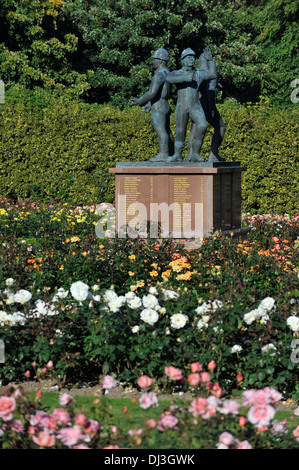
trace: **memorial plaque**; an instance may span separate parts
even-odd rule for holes
[[[241,173],[244,169],[237,163],[234,167],[233,164],[220,166],[195,164],[190,163],[185,168],[180,164],[172,164],[167,166],[151,163],[137,162],[136,166],[126,163],[122,166],[120,161],[115,168],[109,169],[110,173],[115,173],[116,211],[117,230],[128,225],[134,229],[139,225],[150,226],[149,238],[159,238],[155,229],[152,230],[152,224],[161,224],[160,238],[168,237],[178,239],[198,238],[218,230],[232,230],[241,226]]]

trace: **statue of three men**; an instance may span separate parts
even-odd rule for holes
[[[188,143],[189,150],[185,161],[192,162],[201,162],[205,161],[200,152],[207,126],[207,121],[211,124],[214,130],[209,157],[209,162],[226,160],[218,155],[218,149],[223,139],[226,128],[215,104],[215,94],[217,83],[217,69],[210,50],[206,48],[200,57],[197,69],[195,69],[195,52],[190,48],[185,49],[181,54],[182,68],[176,71],[170,72],[166,66],[170,56],[165,49],[160,48],[152,55],[155,72],[149,89],[142,97],[131,100],[131,106],[137,105],[144,106],[143,112],[151,112],[153,125],[159,140],[159,153],[155,157],[151,157],[148,161],[183,162],[182,153],[185,143],[188,122],[191,118],[191,125]],[[168,101],[171,91],[171,84],[177,84],[177,101],[175,115],[176,132],[174,140],[170,127],[170,107]]]

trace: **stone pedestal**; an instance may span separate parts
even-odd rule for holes
[[[162,238],[189,239],[193,237],[198,238],[218,230],[224,231],[237,229],[241,228],[241,172],[246,169],[236,162],[196,163],[117,162],[115,168],[110,168],[109,172],[115,174],[116,231],[127,225],[133,227],[147,223],[147,236],[154,238]],[[158,223],[161,230],[158,237],[156,229]]]

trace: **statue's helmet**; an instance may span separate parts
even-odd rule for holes
[[[160,48],[156,50],[152,56],[153,59],[158,59],[166,61],[166,62],[169,61],[169,55],[167,51],[163,48]]]
[[[190,48],[188,48],[184,50],[181,55],[181,60],[183,60],[186,56],[191,55],[195,56],[195,52]]]

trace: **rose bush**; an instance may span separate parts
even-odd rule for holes
[[[75,399],[67,393],[60,395],[58,407],[51,411],[40,405],[41,391],[37,392],[35,399],[29,400],[23,388],[8,387],[4,388],[0,397],[0,448],[12,448],[35,449],[39,448],[72,449],[99,449],[140,448],[149,449],[154,448],[165,449],[169,448],[188,449],[244,449],[299,448],[299,433],[296,418],[292,430],[285,421],[274,420],[278,403],[283,396],[275,389],[266,386],[260,390],[247,390],[243,392],[241,401],[221,399],[222,391],[219,396],[213,393],[214,373],[203,370],[201,374],[206,374],[207,381],[200,379],[195,387],[193,399],[178,403],[173,399],[156,419],[150,417],[151,410],[159,405],[159,395],[149,389],[157,381],[147,376],[139,377],[138,381],[148,389],[139,399],[140,409],[148,410],[147,419],[135,429],[126,429],[124,423],[115,425],[109,412],[112,406],[107,407],[104,396],[93,400],[92,416],[88,416],[80,410],[75,408]],[[167,379],[173,381],[190,380],[192,364],[184,377],[183,372],[170,365],[165,368]],[[102,381],[102,387],[108,389],[116,385],[115,377],[105,376]],[[197,361],[192,367],[198,369],[198,365],[203,366]],[[294,412],[294,418],[299,415],[298,407]]]
[[[125,382],[134,382],[139,375],[149,374],[160,378],[159,387],[166,388],[171,385],[161,379],[166,363],[183,370],[186,364],[195,363],[200,350],[200,363],[208,363],[217,358],[216,375],[228,392],[235,388],[278,386],[286,396],[298,397],[296,342],[298,335],[298,225],[299,217],[270,215],[260,216],[243,215],[244,223],[254,226],[246,240],[236,239],[218,234],[204,239],[201,246],[193,250],[187,250],[167,239],[160,244],[155,240],[125,239],[98,239],[94,231],[100,216],[94,207],[74,208],[66,204],[41,205],[27,201],[12,204],[2,199],[0,206],[0,318],[1,338],[5,344],[5,357],[1,379],[5,385],[13,380],[23,380],[25,373],[32,378],[41,375],[45,364],[52,358],[54,365],[50,372],[63,383],[97,380],[101,374],[116,374]],[[181,388],[191,386],[187,381]],[[38,364],[37,368],[32,367],[32,362]]]

